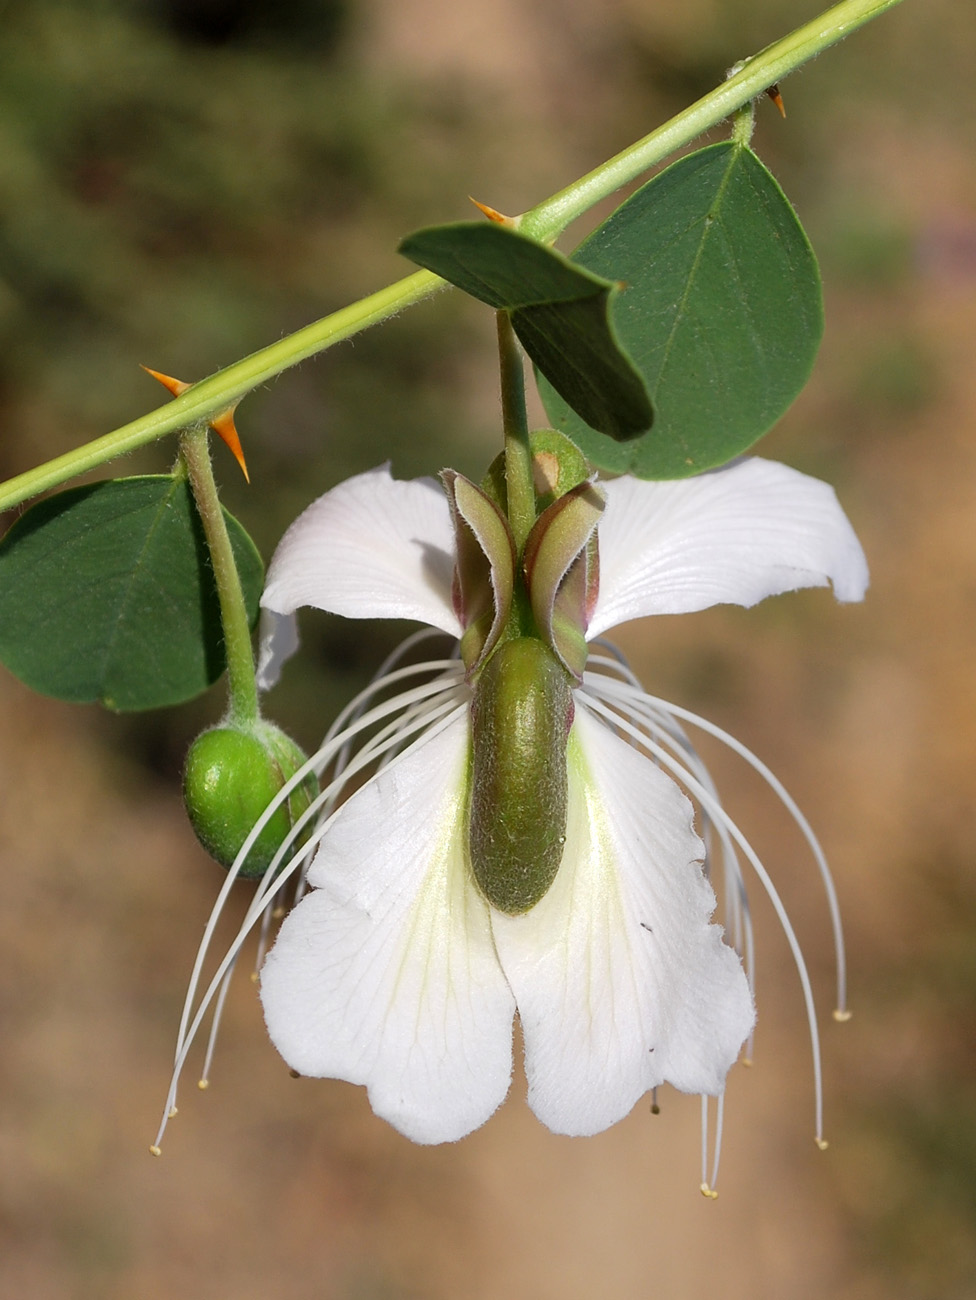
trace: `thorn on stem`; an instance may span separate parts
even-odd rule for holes
[[[786,119],[786,114],[785,105],[778,84],[774,84],[767,88],[765,93],[770,98],[777,108],[782,118]]]
[[[238,433],[234,421],[235,404],[209,421],[210,428],[223,440],[234,456],[241,469],[246,481],[251,483]],[[173,397],[178,397],[188,390],[192,385],[142,365],[143,370],[162,384]]]
[[[469,195],[469,200],[490,220],[498,224],[514,226],[514,219],[503,214],[491,207],[483,204]]]

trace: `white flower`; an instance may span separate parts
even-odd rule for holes
[[[778,464],[751,458],[687,481],[646,482],[623,478],[601,484],[607,505],[598,525],[599,588],[586,631],[591,656],[574,695],[575,711],[567,746],[568,794],[564,851],[554,882],[538,903],[516,916],[492,907],[474,881],[468,849],[472,692],[457,656],[385,672],[339,719],[311,764],[326,773],[316,832],[273,881],[265,880],[193,1023],[186,1012],[177,1053],[177,1074],[200,1019],[248,930],[270,906],[282,881],[308,861],[306,893],[286,918],[260,975],[269,1035],[295,1072],[366,1084],[374,1111],[417,1142],[454,1141],[484,1123],[505,1097],[512,1077],[512,1017],[521,1019],[530,1107],[556,1133],[591,1135],[622,1119],[642,1095],[666,1081],[684,1091],[717,1096],[754,1022],[753,998],[740,958],[710,919],[715,903],[690,802],[672,778],[677,777],[700,805],[706,838],[716,839],[726,874],[725,906],[736,947],[752,946],[736,847],[772,886],[747,842],[725,812],[678,719],[709,725],[644,693],[624,665],[593,640],[620,623],[653,614],[691,612],[723,601],[749,605],[779,592],[831,583],[840,601],[860,600],[868,573],[859,543],[829,486]],[[396,481],[382,468],[350,479],[313,503],[287,531],[270,566],[263,604],[270,617],[261,672],[269,685],[295,643],[292,615],[303,604],[353,618],[411,618],[458,639],[464,631],[454,600],[455,529],[445,491],[434,480]],[[813,835],[775,778],[740,745],[711,728],[755,765],[787,802],[818,855],[833,905],[832,887]],[[342,803],[346,784],[372,763],[373,775]],[[811,1015],[812,1003],[799,949],[788,928]]]
[[[453,1141],[485,1122],[510,1087],[513,1012],[520,1013],[531,1109],[555,1132],[593,1134],[621,1119],[645,1092],[666,1081],[685,1091],[717,1095],[753,1023],[752,1001],[740,960],[709,921],[715,897],[700,867],[704,849],[692,826],[692,804],[609,713],[630,703],[620,681],[588,671],[579,690],[568,750],[569,790],[565,851],[554,883],[543,899],[523,915],[507,915],[490,906],[476,887],[467,859],[466,820],[471,739],[468,690],[461,665],[445,671],[440,689],[454,709],[342,805],[322,837],[307,878],[312,891],[287,918],[262,973],[262,995],[270,1036],[288,1063],[300,1073],[366,1084],[374,1111],[417,1142]],[[831,581],[840,600],[861,599],[868,577],[862,551],[829,486],[779,465],[754,459],[684,482],[610,481],[599,529],[600,591],[586,634],[591,639],[622,622],[649,614],[686,612],[724,601],[750,605],[770,594]],[[280,616],[306,604],[350,617],[402,617],[420,620],[458,638],[463,630],[451,599],[455,532],[444,491],[433,481],[396,482],[382,468],[344,483],[312,505],[288,530],[270,567],[263,605]]]

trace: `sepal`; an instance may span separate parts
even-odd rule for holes
[[[577,680],[581,679],[587,656],[585,633],[589,615],[595,603],[598,574],[596,528],[604,508],[605,498],[599,487],[585,481],[554,501],[537,520],[526,542],[523,559],[523,568],[533,614],[540,633],[563,665]]]
[[[453,591],[455,609],[464,629],[461,639],[461,655],[469,674],[478,670],[496,646],[511,613],[515,582],[515,544],[508,521],[488,495],[463,476],[452,470],[445,470],[441,476],[449,503],[456,536],[456,564]]]

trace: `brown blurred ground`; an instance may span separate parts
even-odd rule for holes
[[[280,1296],[284,1300],[643,1300],[643,1296],[962,1300],[976,1292],[976,906],[972,809],[976,770],[976,396],[976,175],[972,78],[976,17],[958,4],[908,1],[784,87],[790,118],[762,115],[756,142],[797,204],[821,256],[827,288],[828,333],[814,382],[761,450],[833,480],[867,550],[874,580],[865,606],[840,609],[822,592],[629,628],[620,638],[650,689],[706,714],[755,748],[787,783],[821,834],[836,869],[850,939],[854,1020],[842,1028],[824,1019],[830,1150],[814,1149],[810,1073],[797,984],[770,909],[758,902],[760,1023],[754,1068],[731,1075],[719,1201],[698,1195],[698,1100],[666,1092],[657,1119],[642,1106],[608,1134],[576,1141],[550,1136],[525,1109],[521,1084],[488,1126],[455,1147],[417,1149],[370,1115],[362,1089],[291,1078],[265,1039],[252,986],[242,977],[232,993],[209,1093],[186,1088],[161,1161],[150,1158],[186,976],[219,879],[183,822],[178,799],[178,753],[220,699],[170,718],[116,719],[40,699],[0,674],[0,859],[7,888],[0,923],[0,1294],[42,1300]],[[131,212],[153,192],[132,142],[93,145],[71,176],[91,240],[131,250],[131,282],[65,271],[64,224],[11,244],[15,306],[4,298],[8,365],[2,379],[3,465],[10,473],[148,408],[157,396],[138,386],[137,359],[192,378],[398,275],[396,236],[417,223],[465,215],[465,193],[515,211],[569,180],[713,84],[726,66],[814,13],[806,2],[688,4],[366,0],[299,57],[264,27],[219,36],[162,25],[148,37],[133,6],[99,6],[96,22],[71,5],[10,6],[6,39],[26,41],[34,22],[48,23],[47,68],[61,94],[40,96],[32,111],[52,139],[89,110],[93,94],[145,47],[146,132],[171,112],[158,79],[186,75],[185,154],[226,146],[228,175],[213,179],[216,235],[178,190],[187,165],[160,174],[155,246]],[[240,419],[258,487],[246,495],[225,470],[228,499],[267,546],[310,493],[392,452],[400,474],[436,470],[460,436],[460,467],[477,471],[494,438],[493,363],[482,313],[439,303],[282,380]],[[821,897],[797,836],[755,779],[709,748],[724,796],[780,883],[830,1010],[828,937]],[[278,710],[307,743],[393,635],[317,625]],[[313,109],[316,75],[346,115],[339,138],[300,137],[322,163],[320,192],[276,174],[304,121],[276,78],[292,56]],[[71,188],[54,165],[47,180],[8,186],[6,201]],[[246,132],[261,119],[260,78],[267,79],[267,140]],[[266,168],[266,210],[253,194]]]

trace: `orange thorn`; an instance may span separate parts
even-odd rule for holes
[[[170,392],[172,396],[177,397],[187,390],[191,385],[145,366],[140,366],[143,370],[158,381]]]
[[[784,102],[777,83],[767,88],[766,94],[776,106],[779,111],[782,118],[786,119],[786,112]]]
[[[243,473],[246,481],[250,482],[249,476],[239,436],[235,427],[234,418],[235,404],[209,422],[209,426],[225,443],[233,454]],[[156,379],[176,398],[193,386],[145,366],[140,366],[144,371]]]
[[[232,406],[211,421],[210,426],[226,444],[234,456],[241,469],[246,481],[250,482],[249,475],[239,437],[234,422],[234,415],[235,407]]]
[[[506,225],[514,225],[514,219],[504,215],[493,208],[483,204],[469,196],[469,200],[490,220],[496,223]]]

